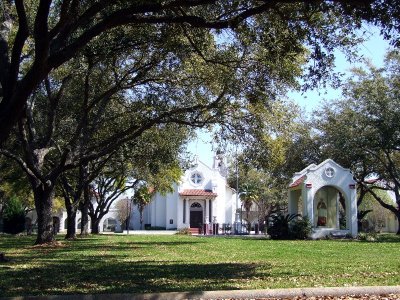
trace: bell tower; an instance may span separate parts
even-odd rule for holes
[[[224,157],[224,153],[220,150],[218,149],[215,154],[214,156],[213,163],[213,168],[214,170],[218,170],[222,176],[226,177],[227,174],[227,170]]]

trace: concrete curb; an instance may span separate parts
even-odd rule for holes
[[[298,296],[310,297],[325,296],[364,295],[377,295],[400,294],[400,286],[364,286],[362,287],[340,287],[306,288],[280,289],[252,290],[239,290],[217,291],[172,292],[166,293],[132,294],[105,294],[83,295],[71,295],[23,297],[0,298],[4,300],[73,300],[162,300],[204,299],[247,299],[270,298],[292,298]]]

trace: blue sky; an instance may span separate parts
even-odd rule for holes
[[[358,52],[363,58],[371,61],[373,65],[379,67],[383,65],[384,57],[386,52],[389,47],[389,43],[380,36],[377,28],[368,28],[370,38],[363,43],[358,48]],[[340,97],[340,89],[334,89],[330,87],[324,89],[319,89],[308,91],[307,93],[303,94],[296,92],[289,92],[288,97],[293,100],[306,110],[307,113],[311,113],[313,109],[317,108],[320,103]],[[345,74],[345,77],[349,75],[350,69],[358,66],[363,67],[363,63],[350,64],[341,52],[337,51],[335,54],[335,65],[336,63],[335,71]]]
[[[288,92],[288,98],[292,100],[305,109],[306,114],[317,108],[320,103],[338,98],[340,95],[340,90],[328,87],[325,89],[318,89],[309,91],[303,94],[296,92]],[[390,44],[380,36],[378,30],[374,28],[367,28],[370,33],[370,38],[358,47],[359,54],[363,56],[363,58],[370,60],[374,65],[378,67],[383,65],[384,56]],[[199,159],[211,167],[213,159],[213,151],[211,143],[211,135],[205,131],[199,131],[198,138],[188,144],[188,151],[194,155],[198,155]],[[362,64],[350,64],[342,53],[337,52],[335,61],[336,66],[335,70],[338,72],[348,74],[350,69],[356,66],[362,66]]]

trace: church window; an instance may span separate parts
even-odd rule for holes
[[[196,202],[195,201],[192,205],[191,203],[191,208],[201,208],[202,207],[200,203]]]
[[[197,185],[201,184],[201,183],[203,179],[202,175],[198,172],[193,172],[190,178],[190,179],[193,184]]]
[[[325,175],[329,178],[335,177],[334,176],[335,174],[335,170],[331,167],[329,167],[325,169]]]

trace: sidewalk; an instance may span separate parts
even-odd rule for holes
[[[353,297],[356,295],[384,295],[386,300],[388,294],[393,294],[397,295],[397,299],[400,299],[400,286],[369,286],[367,287],[338,287],[316,288],[273,289],[261,290],[245,290],[223,291],[209,291],[187,292],[156,293],[148,294],[105,294],[83,295],[49,296],[0,298],[10,300],[172,300],[195,299],[254,299],[283,298],[288,299],[296,297],[319,297],[323,296],[338,297],[348,295]]]

